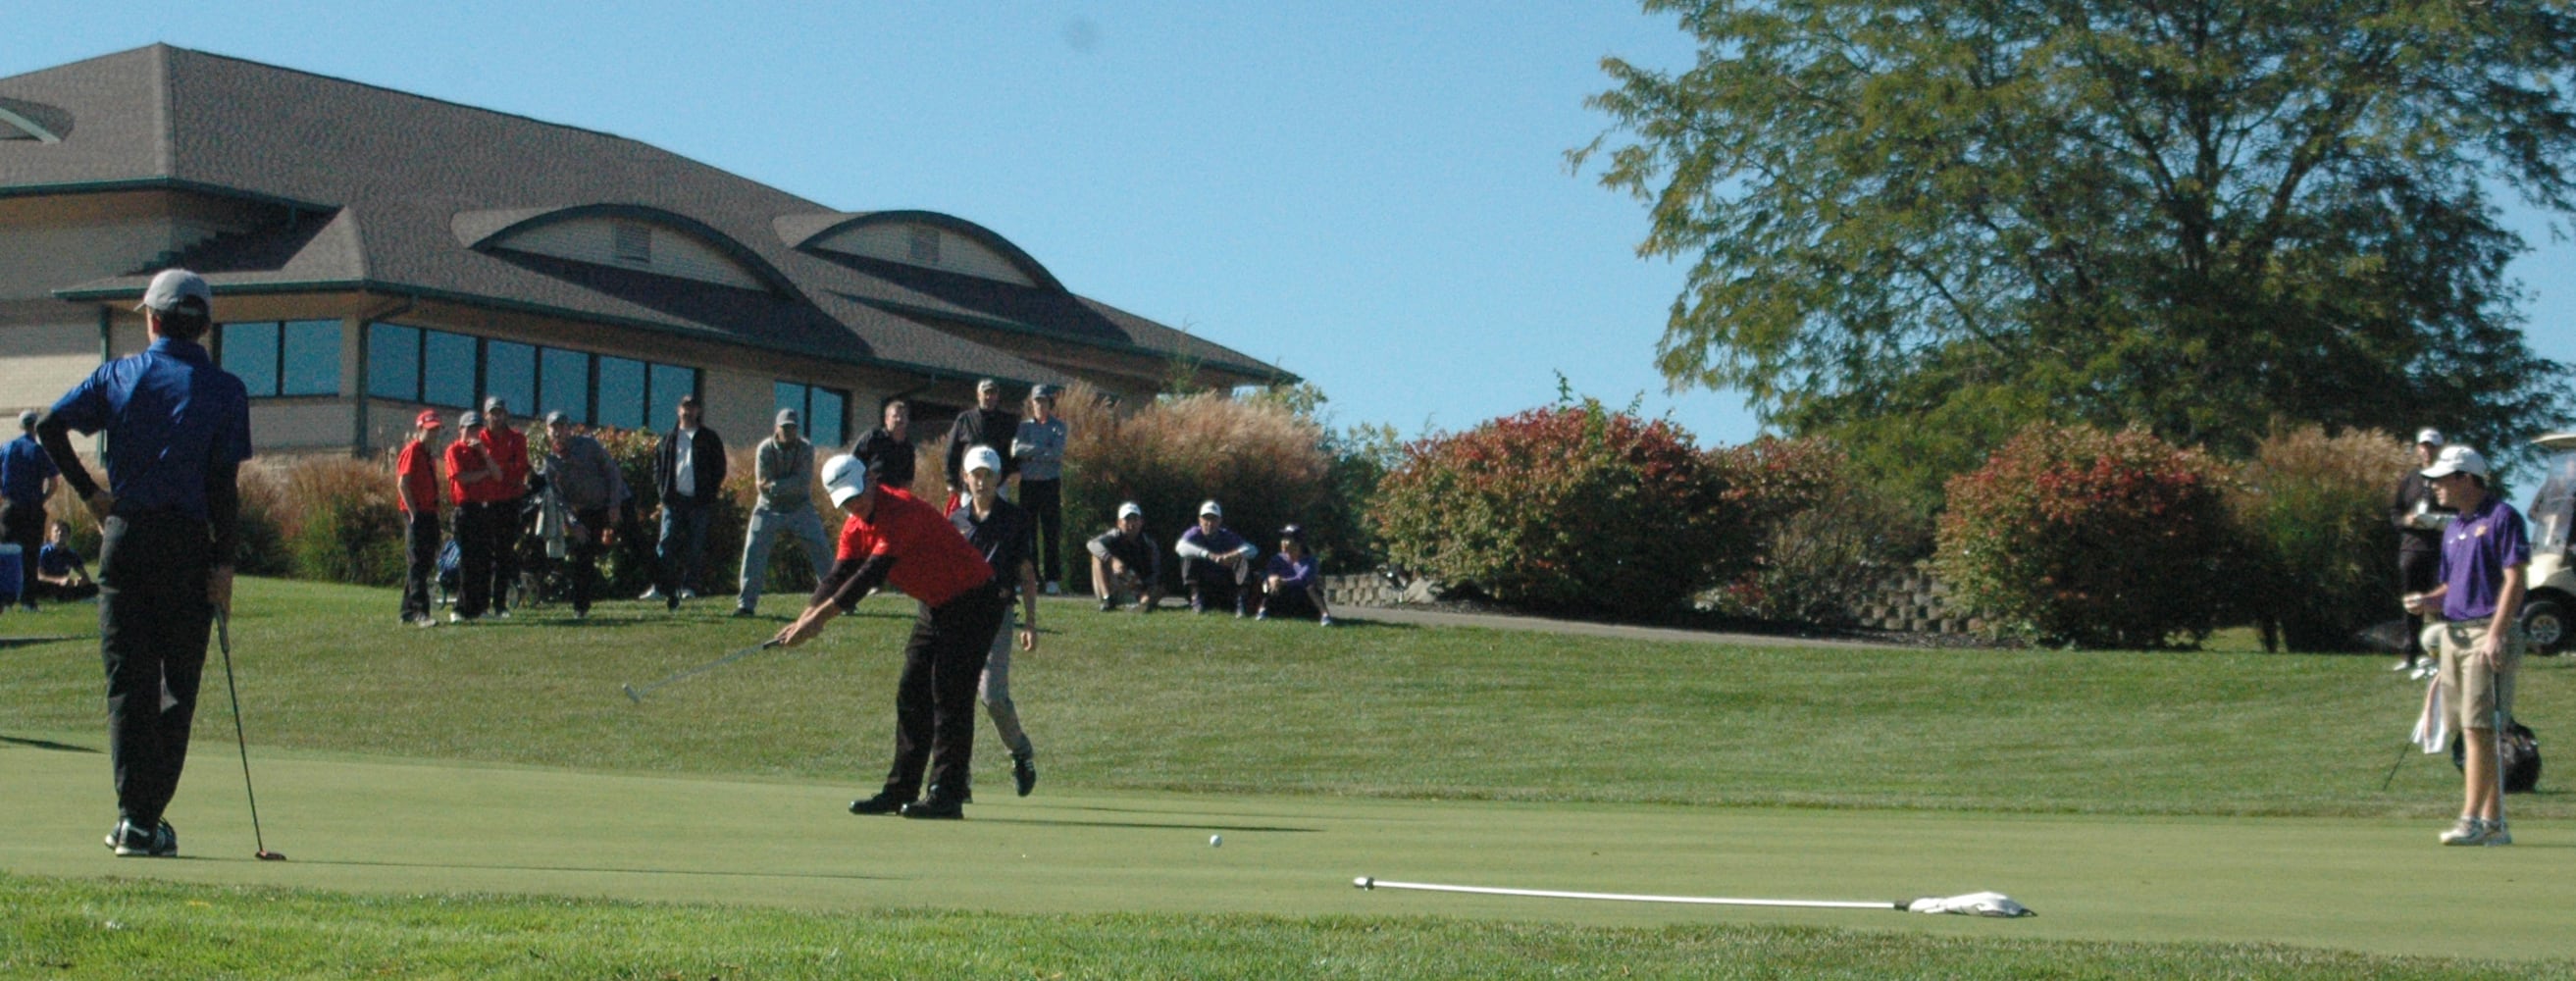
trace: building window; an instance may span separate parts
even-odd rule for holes
[[[225,370],[241,379],[252,397],[332,396],[340,394],[341,323],[335,320],[225,324],[217,336],[217,357]]]
[[[939,264],[941,253],[941,239],[938,230],[924,226],[915,225],[909,227],[909,255],[914,262],[925,265],[935,266]]]
[[[624,429],[644,429],[646,405],[646,375],[644,362],[602,355],[597,360],[597,422],[601,425]]]
[[[482,391],[485,398],[500,398],[514,415],[529,415],[536,402],[536,350],[532,345],[498,340],[484,340],[484,369]]]
[[[813,443],[823,446],[840,446],[844,441],[848,397],[845,391],[778,380],[774,385],[776,409],[795,409],[804,424],[804,436]]]
[[[477,372],[476,339],[470,336],[424,329],[422,365],[422,389],[418,401],[434,405],[468,408],[475,407]]]
[[[592,418],[589,403],[591,357],[585,353],[547,347],[542,352],[540,367],[540,394],[536,407],[535,417],[542,419],[546,413],[561,411],[574,423],[587,424]]]
[[[650,367],[646,428],[657,429],[677,425],[676,408],[681,398],[696,393],[698,372],[694,369],[653,363]]]
[[[368,329],[368,358],[366,390],[369,396],[418,402],[420,385],[421,329],[387,323],[370,323]]]

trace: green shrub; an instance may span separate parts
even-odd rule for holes
[[[285,500],[285,482],[278,466],[263,460],[256,460],[240,469],[237,479],[240,497],[235,567],[237,575],[280,576],[291,574],[293,563],[287,544],[286,523],[292,512]]]
[[[2089,647],[2146,648],[2195,644],[2211,630],[2228,587],[2222,578],[2229,525],[2221,466],[2200,451],[2175,448],[2141,429],[2109,434],[2093,428],[2035,424],[2022,431],[1978,470],[1952,478],[1939,528],[1938,569],[1961,602],[1999,623],[2043,640]]]
[[[1833,443],[1816,439],[1782,440],[1766,438],[1718,454],[1729,474],[1729,497],[1742,502],[1748,519],[1737,542],[1726,547],[1752,556],[1752,567],[1734,576],[1717,595],[1720,612],[1772,621],[1838,625],[1848,623],[1854,609],[1876,594],[1880,579],[1868,570],[1901,566],[1931,554],[1932,528],[1901,499],[1858,480],[1852,460]]]
[[[1724,543],[1742,533],[1740,508],[1727,497],[1724,470],[1693,447],[1690,435],[1668,420],[1646,420],[1588,399],[1489,421],[1463,433],[1425,438],[1405,448],[1403,461],[1381,482],[1372,517],[1392,561],[1454,587],[1471,586],[1503,601],[1535,609],[1641,618],[1678,610],[1730,560]]]
[[[2229,502],[2247,552],[2242,574],[2244,612],[2260,626],[2266,648],[2306,652],[2353,650],[2357,631],[2397,616],[2398,593],[2394,564],[2398,533],[2385,517],[2392,486],[2413,464],[2409,448],[2395,436],[2373,431],[2353,431],[2331,437],[2318,425],[2271,433],[2257,448]]]
[[[1177,561],[1168,554],[1173,543],[1192,523],[1200,501],[1213,498],[1224,504],[1226,523],[1266,554],[1276,548],[1276,532],[1287,523],[1315,523],[1325,512],[1332,469],[1319,425],[1275,400],[1235,399],[1207,393],[1161,400],[1123,416],[1089,386],[1076,383],[1058,401],[1068,426],[1064,523],[1068,588],[1088,589],[1089,564],[1080,543],[1108,528],[1119,502],[1134,500],[1145,510],[1147,531],[1165,551],[1166,586],[1178,587]]]
[[[290,576],[309,580],[383,586],[400,584],[405,568],[404,533],[390,465],[338,457],[305,457],[272,471],[280,483],[281,533]]]

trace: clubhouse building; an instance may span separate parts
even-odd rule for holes
[[[216,358],[251,388],[254,435],[262,452],[370,454],[398,444],[418,409],[460,410],[501,395],[522,418],[559,410],[593,426],[667,430],[681,395],[701,395],[710,425],[741,446],[760,439],[778,408],[800,409],[817,444],[846,446],[893,396],[915,403],[915,439],[932,438],[988,375],[1012,390],[1081,381],[1135,405],[1180,377],[1212,390],[1295,382],[1295,376],[1241,353],[1072,292],[1031,255],[971,220],[922,210],[843,212],[629,139],[237,59],[159,44],[0,79],[0,410],[44,407],[101,363],[145,345],[137,303],[152,272],[177,265],[203,273],[217,292]]]

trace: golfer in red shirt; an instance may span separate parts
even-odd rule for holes
[[[1008,601],[990,565],[936,510],[901,490],[877,486],[867,479],[865,463],[845,454],[831,458],[821,472],[831,501],[847,515],[832,572],[817,588],[807,609],[775,637],[787,647],[803,643],[881,584],[890,584],[918,601],[921,609],[906,647],[906,662],[898,687],[895,759],[879,795],[851,803],[852,814],[900,814],[906,818],[959,819],[968,796],[979,677]],[[926,770],[929,783],[926,797],[922,792]]]

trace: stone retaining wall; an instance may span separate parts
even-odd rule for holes
[[[1948,605],[1949,588],[1938,582],[1927,566],[1893,569],[1858,570],[1858,574],[1876,576],[1881,584],[1849,612],[1857,626],[1869,629],[1923,633],[1961,634],[1978,632],[1984,626],[1981,620]],[[1324,577],[1327,602],[1337,606],[1380,607],[1433,599],[1428,583],[1418,580],[1400,592],[1374,573]]]

